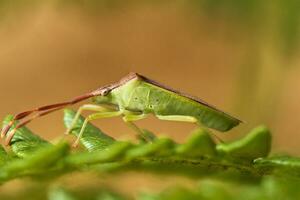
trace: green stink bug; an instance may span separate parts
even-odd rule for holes
[[[1,136],[6,138],[6,144],[9,144],[16,130],[21,127],[30,122],[34,119],[79,102],[91,98],[94,104],[87,104],[80,107],[73,121],[72,126],[68,129],[66,133],[70,132],[75,124],[81,113],[85,110],[95,111],[95,113],[88,116],[82,127],[79,135],[74,144],[76,145],[84,132],[86,125],[89,121],[102,118],[106,118],[118,116],[123,116],[123,120],[142,136],[142,131],[132,122],[145,118],[150,114],[155,115],[158,119],[165,120],[190,122],[200,124],[209,128],[224,132],[229,130],[241,123],[240,120],[220,110],[197,98],[180,92],[156,82],[137,73],[131,73],[119,81],[99,88],[93,91],[73,99],[73,100],[60,103],[43,106],[17,114],[7,126],[2,129]],[[14,129],[10,131],[11,127],[16,120],[22,120]],[[34,113],[35,115],[27,117]]]

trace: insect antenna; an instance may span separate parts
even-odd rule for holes
[[[6,140],[6,144],[8,145],[17,129],[20,128],[35,119],[53,112],[61,109],[67,106],[73,105],[77,103],[95,96],[99,94],[93,92],[91,92],[77,97],[69,101],[64,102],[60,103],[52,104],[39,107],[36,108],[31,110],[26,111],[16,114],[10,122],[3,128],[1,132],[1,136],[2,138],[6,136],[6,135],[9,131],[16,120],[20,120],[25,118],[29,116],[34,113],[38,113],[37,114],[28,119],[23,121],[16,125],[12,132],[10,132],[9,136]]]

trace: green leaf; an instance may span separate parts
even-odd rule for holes
[[[201,196],[194,191],[187,189],[183,187],[180,187],[176,186],[178,187],[169,188],[166,190],[165,190],[159,194],[154,195],[152,194],[148,194],[144,193],[140,194],[139,200],[184,200],[193,200],[200,199]]]
[[[287,156],[272,156],[274,157],[266,158],[259,158],[254,160],[254,163],[257,168],[261,170],[265,173],[268,174],[273,173],[271,174],[286,175],[294,177],[300,177],[300,158],[293,157]]]
[[[29,175],[40,174],[38,173],[44,172],[46,176],[47,175],[47,171],[49,172],[53,166],[54,168],[56,163],[67,155],[69,151],[69,145],[66,143],[59,143],[59,144],[51,146],[47,146],[42,148],[40,148],[30,155],[29,155],[22,159],[15,159],[9,162],[0,169],[0,180],[5,180],[20,176]]]
[[[19,128],[15,133],[14,137],[12,139],[10,144],[13,152],[18,156],[20,157],[24,157],[31,154],[33,152],[39,148],[50,145],[51,144],[40,137],[32,133],[26,126]],[[12,119],[14,117],[11,115],[7,115],[4,120],[2,127],[6,126]],[[15,128],[15,127],[18,122],[16,121],[13,125],[11,129]]]
[[[68,166],[72,166],[73,167],[77,166],[81,166],[89,164],[94,164],[106,162],[110,162],[115,161],[121,158],[122,159],[127,149],[129,149],[132,145],[131,143],[125,142],[115,142],[115,143],[106,148],[105,150],[101,151],[87,152],[74,154],[66,158],[66,162]]]
[[[158,193],[143,193],[137,197],[143,200],[204,199],[208,200],[229,199],[242,199],[246,196],[249,200],[266,199],[282,199],[286,197],[300,197],[300,193],[296,187],[300,181],[300,158],[282,156],[266,157],[269,153],[271,140],[270,131],[265,127],[261,126],[254,129],[246,136],[240,140],[225,144],[216,145],[207,130],[201,129],[196,129],[184,144],[178,144],[168,138],[155,137],[151,143],[142,142],[137,144],[130,142],[114,140],[89,123],[81,141],[86,150],[76,150],[71,154],[69,144],[63,143],[53,145],[36,136],[26,127],[19,129],[12,143],[12,149],[19,157],[8,155],[4,149],[0,147],[0,179],[2,183],[15,178],[25,177],[38,178],[52,178],[62,174],[81,170],[107,174],[112,173],[132,171],[141,171],[155,174],[166,175],[186,176],[198,180],[207,177],[209,181],[201,181],[200,186],[195,188],[173,187]],[[92,191],[85,191],[85,196],[80,192],[59,187],[52,188],[48,194],[48,199],[57,199],[76,200],[89,198],[94,199],[129,199],[107,189]],[[64,121],[68,127],[76,112],[66,109]],[[82,116],[71,134],[77,135],[84,120]],[[290,178],[286,182],[273,178],[281,177]],[[4,121],[9,122],[10,117]],[[149,132],[150,136],[155,135]]]
[[[74,194],[69,191],[68,191],[62,187],[57,187],[59,186],[51,188],[48,194],[48,200],[78,200]]]
[[[126,200],[127,198],[120,196],[122,195],[115,194],[109,191],[105,192],[102,192],[102,195],[101,193],[98,197],[97,195],[97,200]]]
[[[212,176],[233,179],[241,177],[253,178],[254,180],[261,176],[260,169],[252,167],[252,163],[241,162],[239,159],[232,160],[232,157],[227,158],[226,156],[221,159],[216,152],[216,146],[207,131],[199,129],[194,131],[186,143],[182,144],[177,144],[172,140],[168,138],[156,138],[150,143],[144,143],[134,144],[130,142],[119,142],[101,132],[99,129],[89,123],[81,141],[88,151],[68,153],[68,145],[64,148],[60,148],[56,145],[40,145],[42,140],[34,136],[25,126],[17,132],[29,137],[22,137],[11,145],[18,145],[16,153],[21,155],[23,149],[25,149],[25,153],[22,159],[14,159],[5,165],[2,169],[0,176],[4,180],[24,176],[34,176],[47,170],[50,174],[55,171],[57,174],[70,172],[76,170],[83,170],[96,169],[99,173],[110,172],[123,172],[133,170],[142,170],[154,173],[179,174],[191,177],[197,178],[205,176]],[[254,141],[257,141],[257,135],[263,134],[260,128],[253,132],[250,133],[251,137],[247,136],[246,142],[238,141],[243,144],[242,152],[249,149],[249,144]],[[76,113],[71,110],[66,110],[64,119],[67,126],[70,125]],[[73,130],[73,134],[77,136],[84,119],[82,116]],[[41,150],[37,149],[28,151],[19,144],[25,143],[29,146],[36,144]],[[237,150],[233,148],[235,151],[229,151],[230,155]],[[51,167],[48,166],[47,163],[51,163]],[[54,155],[49,155],[48,151]],[[247,156],[247,154],[242,155]]]
[[[186,143],[180,145],[176,148],[176,152],[180,155],[194,158],[204,156],[216,156],[217,152],[216,151],[216,145],[210,136],[208,131],[204,129],[196,129],[196,130],[192,132]]]
[[[159,138],[155,140],[154,139],[153,143],[142,144],[134,148],[128,150],[126,154],[126,158],[130,160],[132,159],[145,157],[154,156],[165,156],[170,155],[172,154],[174,150],[173,148],[175,144],[173,141],[167,138]]]
[[[0,145],[0,167],[6,163],[9,159],[9,157],[7,153],[3,147],[3,146]]]
[[[264,126],[259,126],[253,130],[243,138],[239,140],[229,143],[224,143],[217,145],[217,149],[220,155],[232,157],[236,159],[241,159],[245,160],[252,161],[256,158],[262,157],[266,157],[269,153],[271,148],[271,134],[269,130],[269,129]]]
[[[83,135],[80,139],[80,143],[89,151],[103,150],[113,143],[115,140],[111,137],[102,132],[102,131],[94,126],[90,123],[88,123],[85,130]],[[72,110],[68,109],[64,109],[64,121],[66,128],[70,128],[71,125],[74,118],[76,114],[77,113]],[[81,115],[79,119],[77,122],[71,132],[74,136],[78,136],[84,121],[84,119]]]

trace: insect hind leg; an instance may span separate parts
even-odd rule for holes
[[[191,116],[175,115],[156,115],[157,118],[161,120],[173,121],[188,122],[193,123],[197,123],[200,127],[201,125],[196,118]],[[215,139],[221,143],[224,143],[224,141],[215,134],[211,132],[209,132],[211,136],[215,138]]]
[[[136,132],[138,137],[142,139],[146,142],[151,142],[156,138],[154,138],[147,134],[135,124],[134,125],[133,121],[137,121],[145,118],[149,115],[145,114],[137,114],[132,112],[126,111],[124,114],[123,121],[132,129]]]
[[[185,122],[196,123],[198,122],[196,118],[191,116],[177,115],[156,115],[157,118],[161,120],[174,121]]]

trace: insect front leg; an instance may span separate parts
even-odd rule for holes
[[[139,138],[141,138],[147,142],[151,142],[155,139],[151,137],[150,137],[145,134],[143,130],[142,130],[135,124],[131,121],[137,121],[145,118],[149,115],[147,114],[138,114],[128,111],[127,110],[124,114],[123,121],[138,134]]]
[[[78,110],[75,116],[72,121],[71,126],[66,130],[65,134],[68,135],[72,130],[76,124],[76,123],[78,120],[80,116],[83,111],[90,111],[107,112],[114,111],[116,110],[109,109],[103,106],[99,105],[89,104],[84,104],[86,105],[82,105]]]
[[[101,112],[89,115],[85,120],[82,126],[79,134],[76,140],[73,144],[73,145],[75,148],[78,144],[80,140],[80,138],[81,138],[88,123],[89,122],[93,120],[105,118],[109,118],[119,116],[123,114],[123,111],[111,111],[107,112]]]

